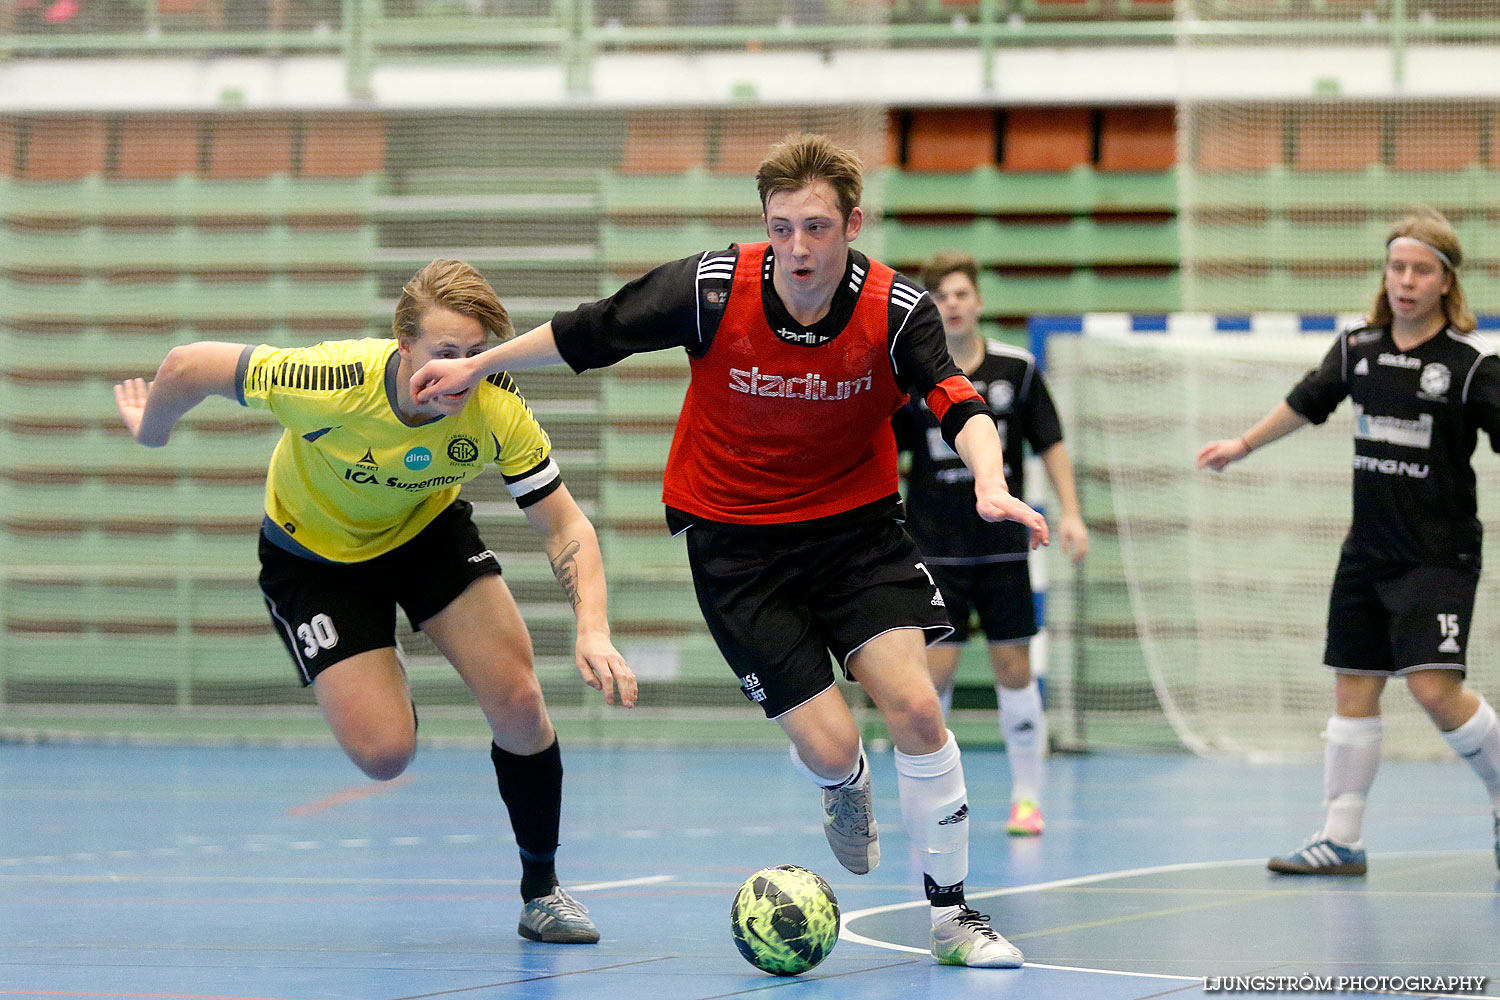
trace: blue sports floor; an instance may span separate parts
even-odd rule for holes
[[[1482,990],[1451,995],[1500,997],[1500,888],[1489,818],[1477,780],[1459,763],[1387,763],[1375,787],[1367,827],[1372,872],[1365,878],[1308,881],[1268,875],[1264,856],[1295,847],[1318,823],[1319,766],[1229,764],[1173,755],[1094,754],[1051,758],[1044,838],[1014,841],[1003,834],[1009,770],[1002,752],[965,753],[974,829],[968,897],[1026,952],[1028,966],[1016,971],[939,968],[925,955],[926,920],[911,852],[900,822],[890,753],[873,759],[885,862],[871,877],[851,877],[833,862],[819,827],[817,797],[775,749],[607,749],[568,745],[561,875],[596,918],[605,938],[598,946],[544,946],[516,936],[518,862],[485,749],[424,748],[406,776],[381,786],[364,780],[333,748],[158,748],[0,744],[0,998],[182,998],[186,1000],[416,1000],[420,998],[711,998],[765,994],[789,998],[996,998],[1121,1000],[1209,994],[1203,976],[1386,977],[1340,997],[1443,995],[1418,977],[1488,976]],[[829,878],[847,916],[844,936],[826,963],[796,980],[768,977],[741,960],[727,932],[732,893],[753,869],[782,862],[806,865]]]

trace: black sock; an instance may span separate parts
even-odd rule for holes
[[[534,755],[516,755],[492,744],[491,753],[500,794],[509,814],[520,855],[522,867],[521,894],[525,902],[549,894],[558,884],[554,859],[559,840],[562,775],[563,771],[558,743],[555,739],[550,747]]]
[[[963,880],[949,886],[940,886],[928,875],[924,875],[924,889],[930,905],[934,907],[961,906],[966,906]]]

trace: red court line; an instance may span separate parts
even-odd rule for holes
[[[293,816],[305,816],[375,795],[382,794],[395,788],[409,783],[414,779],[409,775],[403,775],[391,780],[353,787],[311,802],[289,807],[287,813]]]

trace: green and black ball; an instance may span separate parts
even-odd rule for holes
[[[745,959],[761,970],[780,976],[793,976],[808,971],[828,956],[837,940],[840,926],[840,906],[827,882],[817,874],[794,864],[761,869],[748,878],[736,894],[731,911],[731,929],[736,946]]]

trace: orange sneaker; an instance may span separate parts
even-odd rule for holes
[[[1008,833],[1013,836],[1037,836],[1043,833],[1044,825],[1043,817],[1037,805],[1032,800],[1021,800],[1013,804],[1007,826]]]

